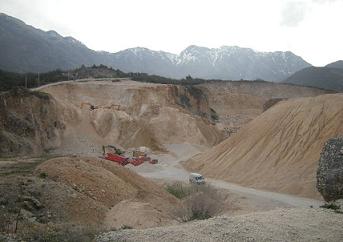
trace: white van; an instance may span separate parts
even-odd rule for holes
[[[195,173],[190,173],[189,181],[191,184],[195,184],[199,185],[201,184],[205,184],[205,180],[203,176],[201,174]]]

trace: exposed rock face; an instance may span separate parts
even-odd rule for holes
[[[165,150],[165,144],[175,144],[186,143],[209,146],[219,143],[222,139],[221,131],[215,127],[215,111],[211,109],[205,96],[199,88],[177,85],[142,83],[126,80],[116,82],[106,81],[72,82],[43,86],[39,90],[50,94],[58,103],[61,107],[60,117],[66,127],[61,145],[54,153],[73,154],[77,153],[100,154],[102,145],[111,144],[117,145],[127,149],[133,147],[146,146],[153,150]]]
[[[49,94],[33,91],[29,91],[25,89],[17,89],[4,93],[0,95],[0,155],[40,154],[45,151],[52,149],[60,145],[61,140],[60,137],[64,128],[64,124],[59,121],[57,103]]]
[[[175,103],[179,105],[191,113],[207,119],[208,121],[215,122],[218,118],[215,110],[209,107],[208,98],[201,88],[190,85],[183,86],[173,86],[172,90],[172,94],[171,94],[174,98]]]
[[[333,138],[328,140],[323,149],[320,156],[319,165],[317,172],[317,186],[318,190],[326,201],[330,201],[339,199],[343,199],[343,137],[339,137],[337,138]]]

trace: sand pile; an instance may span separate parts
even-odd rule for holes
[[[49,160],[38,166],[36,170],[36,174],[46,174],[48,178],[58,183],[63,184],[72,189],[75,193],[71,201],[64,201],[61,205],[61,209],[69,211],[67,213],[71,220],[79,223],[88,224],[91,215],[95,222],[106,228],[118,228],[125,225],[139,228],[177,223],[172,214],[173,209],[178,205],[178,201],[161,187],[150,181],[123,167],[119,166],[112,162],[94,158],[64,157]],[[76,199],[78,197],[83,199]]]
[[[183,143],[189,143],[207,146],[212,146],[222,140],[221,134],[211,121],[210,109],[206,99],[201,99],[201,93],[197,94],[197,89],[188,89],[182,86],[142,83],[131,81],[112,82],[108,81],[90,81],[86,82],[72,82],[49,85],[39,89],[48,93],[54,97],[62,107],[60,117],[66,128],[64,132],[61,147],[55,152],[64,153],[101,153],[101,145],[113,144],[123,146],[124,148],[146,146],[155,150],[164,150],[164,144]]]
[[[184,165],[190,170],[196,170],[208,176],[225,180],[247,186],[316,198],[321,198],[315,187],[318,162],[322,148],[327,139],[343,134],[343,94],[330,94],[307,98],[302,98],[279,102],[245,126],[236,134],[209,150],[192,158]]]

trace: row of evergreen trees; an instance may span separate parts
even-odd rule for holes
[[[27,73],[23,74],[4,71],[0,70],[0,91],[6,91],[18,87],[32,88],[51,83],[63,81],[90,78],[129,78],[136,81],[143,82],[166,84],[185,85],[194,85],[209,82],[220,82],[223,80],[206,80],[198,78],[193,78],[189,75],[183,79],[174,79],[155,75],[151,75],[144,73],[132,73],[134,72],[126,73],[121,71],[104,65],[95,65],[87,67],[83,65],[81,67],[68,71],[56,70],[44,73]]]

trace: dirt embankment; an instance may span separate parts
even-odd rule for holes
[[[101,146],[109,144],[118,145],[124,148],[146,146],[156,150],[164,151],[167,144],[177,144],[186,143],[211,147],[223,140],[223,135],[228,136],[245,124],[262,113],[264,103],[271,98],[286,98],[302,96],[311,96],[325,93],[325,91],[313,88],[302,87],[261,82],[231,82],[209,83],[192,86],[173,85],[142,83],[126,80],[85,80],[56,83],[38,88],[36,92],[25,92],[20,95],[6,94],[2,95],[2,119],[0,124],[4,127],[1,133],[2,148],[0,154],[17,154],[21,149],[25,153],[40,153],[54,149],[56,153],[65,154],[101,154]],[[36,96],[32,93],[41,93]],[[45,96],[42,92],[49,94]]]
[[[7,173],[2,172],[0,182],[0,233],[16,233],[21,239],[29,238],[36,241],[41,236],[44,240],[61,232],[63,236],[73,236],[69,233],[78,233],[76,228],[81,227],[81,235],[125,227],[142,228],[178,224],[179,219],[175,216],[174,212],[180,205],[180,201],[167,192],[164,188],[126,168],[109,161],[84,157],[61,157],[43,161],[10,161],[2,168],[7,169]]]
[[[63,202],[55,205],[64,208],[66,216],[75,223],[87,224],[88,223],[99,224],[108,229],[119,228],[124,225],[139,228],[178,223],[177,222],[172,210],[178,205],[178,201],[161,187],[129,170],[112,162],[93,158],[58,158],[52,159],[38,166],[36,170],[37,174],[46,174],[48,178],[56,182],[64,184],[75,191],[75,199],[58,199]],[[146,220],[151,221],[146,224]]]
[[[210,147],[222,141],[222,135],[213,122],[213,112],[201,91],[196,88],[171,85],[141,83],[127,80],[115,81],[97,81],[88,80],[75,82],[63,82],[41,87],[34,91],[26,91],[22,89],[2,94],[0,102],[1,111],[0,122],[0,155],[39,154],[50,151],[61,154],[100,154],[102,145],[113,144],[124,148],[146,146],[157,151],[164,151],[166,144],[181,143],[188,143]]]
[[[61,146],[58,152],[73,153],[99,153],[101,145],[116,144],[125,147],[147,146],[155,150],[164,150],[164,144],[181,143],[187,143],[211,146],[221,141],[221,134],[210,120],[210,109],[207,102],[193,94],[184,87],[171,85],[154,84],[125,81],[117,82],[91,81],[89,82],[73,82],[43,87],[40,90],[48,93],[54,97],[63,108],[61,119],[66,125]]]
[[[271,99],[275,100],[302,97],[308,97],[330,93],[332,92],[315,88],[298,86],[267,82],[247,81],[225,82],[207,83],[195,86],[199,89],[208,97],[208,102],[210,107],[215,110],[219,121],[217,127],[225,132],[226,136],[236,132],[241,127],[255,118],[263,112],[265,108],[265,104]]]
[[[252,187],[316,198],[321,198],[316,188],[316,172],[321,151],[324,144],[329,138],[343,134],[343,94],[330,94],[315,97],[294,99],[280,102],[245,126],[237,133],[211,149],[194,157],[184,164],[190,170],[196,170],[208,176]]]
[[[64,126],[59,117],[59,108],[55,99],[50,95],[36,91],[30,91],[23,89],[17,89],[0,94],[0,155],[17,155],[38,154],[59,147],[61,143]]]

